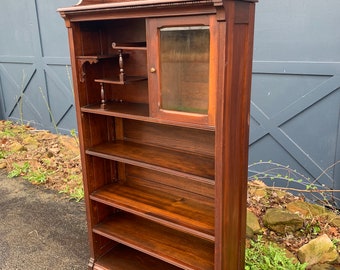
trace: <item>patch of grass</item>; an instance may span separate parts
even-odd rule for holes
[[[265,243],[259,236],[258,241],[251,240],[250,247],[246,249],[245,270],[269,270],[273,269],[280,270],[303,270],[307,268],[307,264],[302,264],[299,262],[294,263],[292,259],[287,257],[285,251],[277,246],[270,243]]]

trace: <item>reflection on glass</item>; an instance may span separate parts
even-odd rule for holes
[[[210,38],[209,27],[203,26],[194,26],[192,27],[168,27],[160,29],[160,65],[161,87],[161,109],[202,114],[207,114],[209,101],[208,93],[209,87],[209,58]]]

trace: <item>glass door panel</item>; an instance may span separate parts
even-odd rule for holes
[[[160,105],[161,109],[166,110],[202,114],[208,114],[209,100],[209,66],[210,44],[210,32],[208,26],[180,26],[178,27],[165,27],[160,29],[160,92],[161,100]]]
[[[192,125],[198,124],[207,127],[214,127],[215,123],[217,78],[217,58],[218,32],[216,21],[213,16],[191,16],[159,18],[153,18],[147,19],[147,37],[148,65],[149,73],[148,77],[149,95],[150,117],[185,123]]]

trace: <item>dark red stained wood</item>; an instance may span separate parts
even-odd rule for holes
[[[94,227],[94,232],[107,237],[113,240],[131,247],[157,258],[177,266],[185,269],[206,270],[210,270],[214,269],[213,263],[214,251],[214,246],[211,242],[205,241],[187,234],[162,226],[158,224],[136,216],[121,212],[117,214],[108,220]]]
[[[158,191],[150,188],[134,187],[116,184],[103,187],[92,194],[91,199],[95,200],[138,215],[163,224],[213,241],[214,239],[214,210],[213,205],[202,204],[198,201],[171,193],[164,191]]]
[[[191,153],[195,155],[207,156],[213,158],[215,149],[214,150],[215,133],[210,131],[193,129],[191,128],[185,128],[177,126],[161,125],[143,121],[132,121],[125,118],[123,122],[124,130],[124,135],[127,140],[139,143],[163,147],[168,148],[182,152]],[[143,132],[139,131],[143,130]]]
[[[210,270],[244,270],[244,263],[249,112],[254,14],[254,0],[135,0],[84,0],[76,6],[59,10],[68,29],[75,101],[82,161],[85,198],[89,233],[90,257],[89,269],[159,270],[187,269]],[[209,107],[208,114],[202,117],[196,114],[164,111],[158,114],[159,88],[161,83],[152,78],[157,75],[159,52],[156,27],[179,26],[193,24],[210,26]],[[110,78],[120,73],[117,59],[101,59],[116,53],[112,41],[125,48],[129,55],[124,62],[124,73],[128,76],[140,76],[149,79],[124,85],[104,81],[105,100],[111,101],[101,107],[100,83],[94,80],[102,78]],[[143,42],[142,48],[132,48],[129,43]],[[150,69],[156,66],[156,73]]]
[[[110,143],[103,143],[85,150],[87,154],[95,156],[127,163],[129,164],[161,171],[172,174],[195,179],[205,182],[214,180],[214,159],[207,157],[174,151],[168,149],[123,141],[117,141]]]
[[[138,103],[122,101],[123,102],[117,101],[108,101],[103,108],[100,103],[98,99],[97,103],[83,106],[80,110],[87,113],[119,117],[136,120],[139,120],[152,123],[157,123],[174,126],[180,126],[193,128],[203,130],[207,130],[214,131],[215,127],[213,126],[201,125],[183,122],[180,123],[172,121],[157,118],[153,118],[149,117],[149,105],[145,103]]]
[[[147,119],[149,112],[149,108],[147,104],[139,103],[117,102],[107,102],[104,107],[100,104],[88,105],[81,108],[82,113],[83,112],[89,112],[89,113],[105,115],[112,116],[122,117],[139,120],[147,120]]]
[[[224,7],[228,24],[220,30],[225,32],[225,38],[224,50],[226,64],[225,75],[220,88],[221,103],[218,104],[219,108],[216,130],[216,171],[216,221],[216,243],[215,270],[237,269],[244,270],[245,242],[246,215],[247,177],[249,128],[250,114],[250,95],[254,14],[254,4],[238,1],[227,1]]]
[[[147,77],[135,76],[126,76],[126,77],[124,81],[120,81],[118,77],[116,78],[109,78],[95,79],[95,82],[102,83],[113,84],[117,84],[121,85],[128,84],[140,81],[147,80]]]
[[[215,192],[215,183],[211,181],[207,182],[203,182],[192,179],[175,176],[157,171],[129,165],[126,165],[126,178],[128,179],[129,185],[138,186],[159,190],[164,190],[164,187],[170,193],[178,194],[181,192],[185,193],[184,197],[192,198],[201,202],[201,204],[207,204],[209,205],[214,204]]]

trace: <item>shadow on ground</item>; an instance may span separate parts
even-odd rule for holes
[[[88,249],[86,228],[85,209],[84,203],[71,201],[54,191],[47,190],[33,185],[19,178],[9,179],[5,176],[5,172],[0,170],[0,270],[24,270],[28,269],[35,270],[49,269],[58,270],[76,270],[85,269],[89,258]]]

